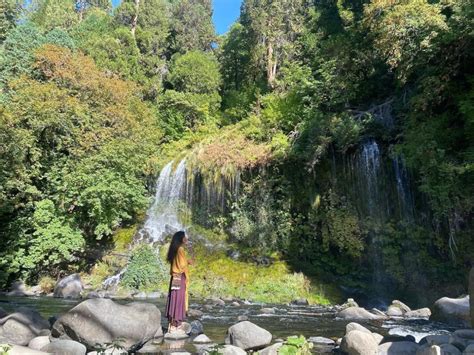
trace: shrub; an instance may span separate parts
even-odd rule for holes
[[[42,276],[39,281],[39,283],[38,283],[42,291],[47,294],[52,292],[54,289],[56,282],[52,277],[48,276]]]
[[[164,267],[158,255],[150,245],[142,244],[133,249],[127,269],[122,280],[122,284],[128,288],[133,289],[146,289],[158,285],[163,280],[165,272]]]

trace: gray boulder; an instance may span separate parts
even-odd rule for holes
[[[198,344],[202,344],[211,343],[212,341],[209,337],[204,334],[201,334],[199,335],[193,339],[193,342]]]
[[[55,286],[54,291],[54,297],[61,298],[67,298],[76,299],[81,297],[81,293],[83,290],[83,285],[79,274],[73,274],[59,280]]]
[[[342,339],[341,343],[340,348],[349,355],[375,355],[377,352],[377,347],[378,345],[372,335],[366,332],[358,330],[353,330],[346,334]]]
[[[48,345],[50,342],[49,336],[39,336],[34,338],[29,342],[28,346],[29,348],[37,350],[41,350],[44,346]]]
[[[248,316],[244,315],[239,315],[237,318],[237,319],[239,322],[243,321],[247,321],[249,319]]]
[[[401,309],[403,313],[405,313],[411,311],[410,307],[405,304],[402,302],[398,300],[393,300],[392,303],[392,305],[397,307]]]
[[[344,319],[355,319],[364,320],[377,319],[381,319],[382,317],[378,315],[373,314],[363,308],[359,307],[349,307],[337,313],[337,317]]]
[[[0,307],[0,319],[3,318],[9,314],[4,310],[4,309]]]
[[[457,348],[454,346],[450,344],[443,344],[439,346],[441,351],[441,355],[462,355],[461,351]]]
[[[308,338],[308,341],[316,345],[335,345],[335,341],[331,339],[324,337],[316,336],[318,337],[312,337]]]
[[[468,345],[464,350],[462,354],[465,355],[474,355],[474,344],[470,344],[472,345]]]
[[[45,345],[41,350],[41,351],[54,354],[55,355],[85,355],[87,351],[86,347],[82,344],[78,342],[71,340],[58,340]]]
[[[347,324],[345,330],[345,334],[347,334],[352,331],[357,330],[370,334],[372,334],[372,332],[368,329],[361,325],[355,322],[352,322]]]
[[[300,305],[304,306],[305,305],[309,305],[309,303],[307,299],[303,298],[301,299],[297,299],[292,301],[291,303],[295,305]]]
[[[396,342],[387,342],[382,344],[378,346],[378,350],[377,354],[380,355],[416,355],[419,348],[418,344],[414,342],[404,341],[400,341]]]
[[[202,317],[203,313],[202,311],[194,309],[189,309],[187,313],[187,316],[193,318],[198,318]]]
[[[275,308],[263,308],[258,311],[262,314],[275,314]]]
[[[451,344],[462,350],[466,348],[469,344],[474,344],[474,329],[461,329],[455,331],[450,335],[449,342]]]
[[[430,335],[426,336],[419,341],[420,346],[421,345],[425,344],[432,345],[440,345],[449,343],[450,335],[448,334],[437,334],[435,335]]]
[[[236,346],[230,345],[225,345],[220,351],[219,349],[219,353],[223,355],[247,355],[246,351]]]
[[[230,327],[227,332],[225,343],[229,345],[234,345],[239,347],[245,350],[254,350],[263,348],[271,343],[272,338],[272,334],[266,330],[248,321],[244,321],[236,324]]]
[[[198,335],[203,333],[204,332],[204,328],[202,323],[198,320],[195,320],[190,323],[190,329],[189,334],[194,335]]]
[[[5,338],[10,343],[25,346],[34,338],[42,334],[42,330],[48,330],[50,326],[48,321],[41,317],[39,313],[33,310],[26,308],[19,308],[17,311],[0,319],[0,338]]]
[[[149,340],[155,337],[159,337],[163,335],[161,325],[161,314],[157,307],[148,303],[133,302],[126,305],[121,305],[110,299],[101,298],[97,299],[89,299],[82,302],[60,317],[53,325],[52,332],[52,336],[56,338],[69,339],[74,340],[86,345],[88,349],[93,350],[97,344],[103,345],[107,343],[111,343],[119,338],[124,341],[120,344],[128,351],[134,351]]]
[[[381,344],[384,339],[384,336],[380,334],[376,333],[372,333],[372,335],[377,344]]]
[[[466,326],[470,326],[470,313],[469,296],[458,298],[452,298],[444,297],[436,301],[433,308],[433,319],[448,323],[457,324],[462,324]]]
[[[420,308],[422,309],[412,310],[407,312],[403,315],[407,318],[422,318],[429,319],[429,318],[431,315],[431,310],[428,308]]]
[[[359,307],[359,306],[356,301],[352,298],[348,298],[345,303],[341,305],[341,308],[346,309],[344,308],[355,307]]]

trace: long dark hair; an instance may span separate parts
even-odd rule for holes
[[[179,248],[183,243],[183,240],[185,236],[185,232],[183,231],[178,231],[173,235],[172,239],[167,255],[167,260],[170,264],[174,262],[173,261],[176,255]]]

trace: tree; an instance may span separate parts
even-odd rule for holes
[[[40,27],[45,30],[51,30],[55,28],[69,29],[75,25],[79,21],[79,17],[76,11],[76,4],[75,0],[33,0],[31,5],[34,10],[31,13],[30,17],[31,21]]]
[[[212,20],[212,5],[210,0],[178,0],[173,2],[172,13],[173,22],[172,22],[170,38],[170,54],[179,53],[184,53],[193,50],[198,50],[207,51],[211,50],[213,42],[215,41],[215,32]]]
[[[263,1],[253,0],[247,0],[243,2],[241,13],[240,22],[247,30],[247,37],[251,44],[252,52],[251,54],[253,63],[258,70],[265,69],[267,83],[269,88],[273,89],[279,68],[294,56],[296,49],[295,45],[297,36],[303,31],[304,8],[304,0],[267,0]]]
[[[21,11],[21,5],[20,1],[16,0],[0,0],[0,44],[5,40],[7,32],[13,27],[18,19]]]

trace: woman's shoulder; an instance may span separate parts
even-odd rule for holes
[[[178,253],[184,253],[185,251],[184,247],[182,246],[181,245],[178,249]]]

